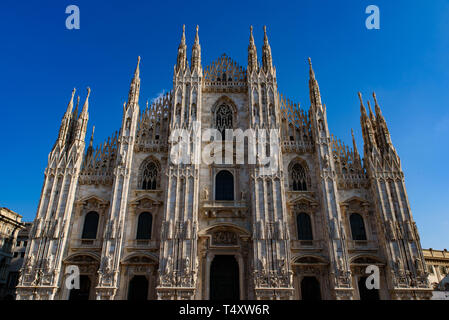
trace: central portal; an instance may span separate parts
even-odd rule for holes
[[[239,283],[239,269],[237,261],[233,255],[216,255],[211,263],[210,272],[210,300],[240,300]]]

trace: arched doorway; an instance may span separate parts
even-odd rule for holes
[[[240,300],[239,271],[238,263],[233,255],[216,255],[211,263],[210,272],[210,300]]]
[[[314,277],[307,276],[302,279],[301,284],[301,296],[302,300],[321,300],[321,293],[319,281]]]
[[[79,285],[80,285],[79,289],[71,289],[70,292],[69,296],[69,300],[89,300],[89,295],[91,286],[91,282],[88,275],[80,275],[79,281],[80,281]]]
[[[128,300],[147,300],[148,298],[148,282],[147,278],[143,275],[136,275],[130,280],[128,292]]]
[[[379,290],[377,289],[368,289],[366,285],[367,276],[363,276],[362,278],[361,276],[358,282],[358,286],[360,298],[360,300],[380,300],[379,294]]]

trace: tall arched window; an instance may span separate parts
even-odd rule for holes
[[[82,239],[96,239],[97,235],[98,224],[99,220],[99,216],[97,212],[91,211],[91,212],[87,213],[85,217],[82,235]]]
[[[313,240],[312,226],[310,217],[308,214],[304,213],[299,213],[297,216],[297,224],[298,236],[298,240]]]
[[[138,240],[150,240],[151,238],[152,222],[152,217],[151,213],[148,212],[144,212],[139,215],[138,222],[138,224],[136,238]]]
[[[225,104],[223,104],[219,106],[215,112],[215,128],[221,133],[222,137],[223,141],[225,137],[225,130],[228,129],[232,129],[233,127],[233,113],[231,108]]]
[[[306,172],[304,168],[301,164],[297,163],[295,164],[294,164],[291,170],[292,188],[293,191],[307,191],[307,177]]]
[[[145,161],[142,165],[140,171],[140,177],[139,184],[141,189],[146,190],[156,190],[158,186],[159,171],[159,167],[154,161],[148,160],[150,161]]]
[[[234,200],[234,179],[232,173],[226,170],[222,170],[216,175],[215,182],[215,200],[230,200],[230,201]]]
[[[360,214],[354,213],[350,215],[350,222],[352,237],[353,240],[367,240],[364,222],[363,218]]]

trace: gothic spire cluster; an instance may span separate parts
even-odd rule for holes
[[[384,158],[387,155],[396,155],[396,153],[392,143],[391,138],[384,116],[383,116],[375,93],[373,93],[373,97],[375,106],[375,113],[372,111],[370,102],[368,100],[369,116],[364,105],[361,93],[359,92],[360,105],[361,111],[361,124],[364,142],[365,157],[366,156],[377,154]]]
[[[262,49],[262,70],[266,73],[270,73],[274,71],[272,59],[271,48],[268,39],[266,26],[263,27],[264,33],[264,39]],[[254,39],[253,34],[253,25],[250,28],[250,35],[248,49],[248,72],[251,73],[254,71],[258,72],[260,70],[257,57],[257,50]]]
[[[71,97],[66,111],[61,122],[60,131],[59,130],[58,140],[61,146],[67,148],[66,151],[70,147],[75,140],[84,141],[85,133],[87,126],[87,122],[89,117],[88,112],[88,102],[90,94],[90,89],[88,86],[87,91],[87,95],[81,113],[78,113],[78,110],[80,101],[80,97],[78,95],[76,106],[73,111],[73,101],[76,91],[75,87],[72,91]]]
[[[185,25],[183,25],[181,41],[178,47],[177,60],[175,67],[175,74],[182,73],[189,70],[192,74],[196,72],[196,74],[200,74],[202,69],[201,66],[201,47],[199,39],[199,25],[196,26],[196,32],[193,47],[192,45],[191,64],[191,68],[189,69],[187,58],[187,49],[185,31]]]

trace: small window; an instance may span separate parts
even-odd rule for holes
[[[96,239],[98,226],[99,216],[97,212],[92,211],[92,212],[87,213],[84,221],[84,225],[82,235],[82,239]]]
[[[25,254],[25,252],[21,252],[21,258],[24,258]]]
[[[367,240],[365,227],[364,223],[363,218],[360,214],[354,213],[350,215],[350,223],[352,235],[352,239],[355,240]]]
[[[309,215],[305,213],[301,213],[297,215],[297,224],[298,236],[298,240],[313,240],[313,237],[311,220]]]
[[[145,212],[144,212],[139,215],[138,222],[138,224],[136,238],[138,240],[150,240],[151,238],[152,221],[152,217],[151,213]]]
[[[222,170],[216,175],[215,182],[215,200],[219,200],[230,201],[234,200],[234,179],[232,173],[226,170]]]

